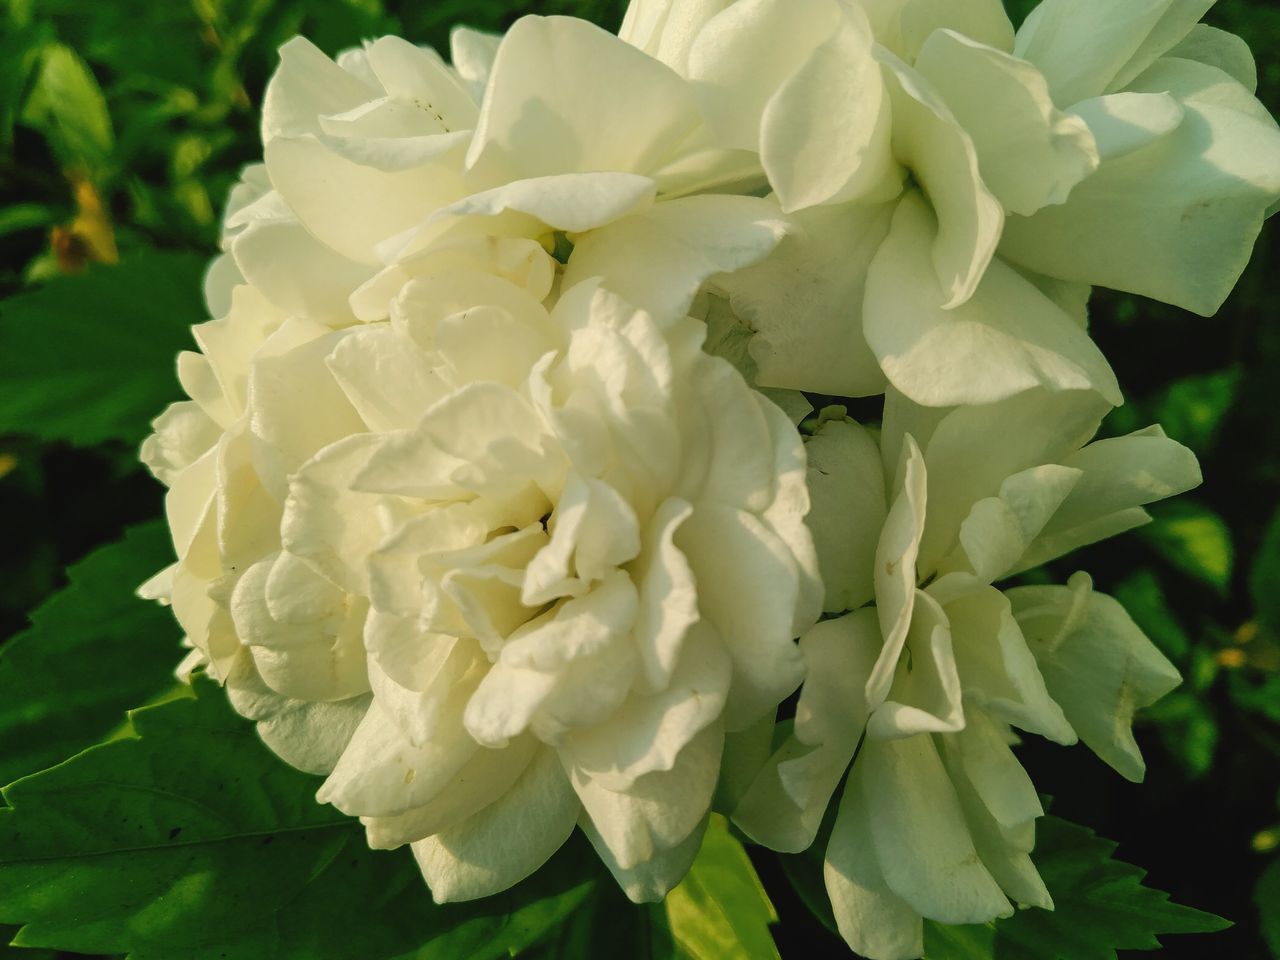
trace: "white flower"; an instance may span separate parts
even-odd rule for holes
[[[1263,222],[1280,198],[1280,129],[1256,96],[1257,72],[1247,46],[1234,36],[1196,22],[1213,2],[1129,2],[1119,13],[1111,2],[1045,0],[1019,31],[1014,52],[1042,70],[1056,104],[1088,122],[1103,161],[1098,173],[1081,184],[1062,207],[1047,207],[1027,219],[1012,218],[1001,244],[1001,254],[1024,268],[1067,281],[1107,286],[1148,296],[1208,316],[1217,311],[1243,271]]]
[[[688,77],[720,141],[758,154],[779,201],[801,227],[769,260],[721,285],[752,330],[762,384],[851,396],[875,395],[888,383],[928,406],[995,402],[1036,384],[1051,389],[1094,388],[1116,403],[1120,394],[1106,362],[1083,330],[1089,283],[1107,285],[1212,314],[1238,277],[1266,212],[1280,195],[1280,132],[1252,94],[1252,61],[1237,40],[1194,24],[1208,4],[1047,0],[1016,36],[998,0],[980,2],[793,0],[634,0],[623,34]],[[901,192],[907,172],[914,188]]]
[[[994,582],[1146,521],[1145,504],[1180,492],[1200,482],[1194,456],[1156,429],[1086,444],[1109,407],[1092,392],[1034,390],[997,404],[932,410],[890,393],[879,445],[861,426],[829,413],[808,445],[815,540],[826,585],[826,610],[845,615],[822,622],[800,640],[809,668],[792,731],[739,800],[733,817],[752,838],[780,850],[802,851],[814,841],[830,800],[853,761],[825,854],[827,886],[841,931],[854,949],[877,960],[920,956],[923,916],[949,925],[984,922],[1013,911],[1010,901],[1050,908],[1051,901],[1029,858],[1040,808],[1035,790],[1009,748],[1013,727],[1066,744],[1080,738],[1124,776],[1141,780],[1143,763],[1128,728],[1134,713],[1178,684],[1178,674],[1111,598],[1092,593],[1088,577],[1078,573],[1067,587],[996,588]]]
[[[763,179],[754,156],[713,147],[688,83],[657,61],[590,23],[565,17],[525,17],[501,39],[460,29],[453,34],[453,70],[432,52],[387,36],[331,61],[300,37],[282,47],[280,68],[269,84],[262,117],[267,186],[252,204],[240,198],[229,218],[228,248],[244,276],[284,310],[332,325],[387,319],[390,302],[408,281],[446,267],[453,258],[484,256],[496,242],[506,247],[499,258],[523,259],[528,240],[553,250],[562,236],[571,243],[563,284],[599,277],[606,287],[656,315],[683,314],[707,277],[757,262],[775,247],[785,226],[776,204],[752,197],[686,195]],[[617,90],[627,90],[628,110],[617,110]]]
[[[411,843],[437,900],[465,899],[503,890],[536,869],[580,823],[631,896],[657,898],[679,880],[696,851],[718,776],[724,734],[767,716],[800,683],[803,662],[793,641],[817,616],[822,592],[804,516],[808,508],[801,438],[783,413],[749,388],[730,364],[702,353],[703,324],[686,318],[652,318],[590,282],[571,289],[549,313],[551,259],[539,249],[522,287],[491,272],[458,269],[409,282],[396,298],[390,320],[334,330],[305,317],[281,315],[252,284],[233,288],[231,313],[196,329],[203,352],[183,359],[184,381],[193,398],[162,415],[144,456],[171,488],[167,503],[180,559],[148,592],[168,596],[208,672],[225,681],[239,710],[262,722],[264,739],[289,762],[330,775],[319,797],[364,820],[377,847]]]

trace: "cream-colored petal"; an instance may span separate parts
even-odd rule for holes
[[[832,0],[740,0],[709,20],[694,39],[689,54],[688,69],[709,129],[719,145],[758,152],[761,148],[761,121],[767,105],[783,85],[799,71],[825,39],[841,28],[840,6]],[[828,126],[835,126],[837,114],[824,117]]]
[[[1082,471],[1081,479],[1013,569],[1018,572],[1044,562],[1145,521],[1145,513],[1137,508],[1182,493],[1199,485],[1202,478],[1194,453],[1166,436],[1158,426],[1126,436],[1095,441],[1064,460],[1066,467]]]
[[[1018,32],[1014,54],[1036,65],[1047,78],[1055,101],[1062,107],[1121,88],[1168,50],[1179,42],[1212,4],[1214,0],[1129,0],[1121,5],[1105,0],[1045,0],[1029,15]]]
[[[1064,203],[1073,187],[1097,169],[1099,158],[1092,134],[1082,119],[1060,112],[1053,104],[1044,78],[1031,64],[951,31],[938,30],[927,38],[915,67],[933,86],[974,143],[982,179],[1007,211],[1029,216],[1043,206]]]
[[[1154,95],[1173,89],[1185,112],[1181,123],[1172,132],[1139,148],[1105,161],[1097,173],[1079,186],[1065,205],[1043,209],[1029,219],[1011,218],[1001,248],[1002,255],[1031,269],[1060,278],[1106,286],[1155,298],[1207,316],[1217,311],[1247,263],[1264,218],[1280,194],[1280,131],[1240,86],[1218,69],[1190,61],[1167,59],[1158,62],[1130,87],[1136,93]]]
[[[380,243],[426,221],[435,210],[465,194],[452,152],[432,163],[398,171],[383,171],[340,155],[315,136],[277,136],[265,146],[265,159],[273,183],[306,228],[322,243],[356,263],[378,266],[381,262],[375,248]]]
[[[461,714],[468,690],[458,690],[456,708],[446,717],[449,721],[438,726],[433,737],[419,748],[410,744],[391,718],[374,700],[335,767],[317,793],[317,802],[329,803],[352,816],[396,816],[423,805],[447,788],[455,773],[469,760],[479,747],[462,726]]]
[[[1258,82],[1258,70],[1253,54],[1246,41],[1234,34],[1203,23],[1197,23],[1177,45],[1169,50],[1167,56],[1194,61],[1215,67],[1232,77],[1251,94],[1256,94]]]
[[[570,836],[581,809],[552,749],[539,750],[513,786],[495,802],[443,832],[411,844],[413,853],[437,904],[477,899],[504,891],[536,871]]]
[[[918,72],[883,49],[876,50],[882,61],[893,114],[893,155],[910,170],[931,203],[938,224],[936,236],[923,242],[928,246],[941,297],[936,305],[946,310],[965,303],[975,292],[999,243],[1005,218],[1003,208],[982,181],[975,145],[937,93]],[[923,247],[912,252],[921,258]]]
[[[534,232],[566,231],[574,233],[589,231],[648,209],[655,199],[656,184],[648,177],[626,172],[582,172],[550,175],[520,179],[483,192],[474,194],[441,208],[436,215],[440,218],[473,216],[496,218],[509,213],[521,214],[533,220]]]
[[[709,818],[707,817],[677,845],[657,851],[652,857],[629,868],[623,868],[591,820],[585,816],[580,819],[580,827],[627,897],[635,904],[659,903],[685,877],[699,852]]]
[[[1014,616],[1008,599],[998,590],[963,574],[954,574],[939,579],[927,589],[943,605],[951,628],[955,663],[966,705],[971,703],[1020,728],[1066,745],[1075,744],[1077,737],[1059,705],[1051,698],[1042,675]]]
[[[955,408],[936,425],[925,455],[929,478],[929,520],[923,535],[919,562],[921,576],[930,576],[957,541],[962,524],[976,502],[997,495],[1008,477],[1044,464],[1062,464],[1092,437],[1110,406],[1092,391],[1031,391],[994,404]]]
[[[689,87],[669,68],[598,27],[575,18],[525,16],[506,33],[495,59],[467,165],[478,177],[497,175],[503,179],[594,171],[648,174],[670,159],[699,122]],[[615,92],[628,91],[627,110],[617,110]]]
[[[977,855],[960,803],[931,738],[920,736],[888,741],[867,741],[857,759],[845,799],[854,794],[854,802],[866,804],[873,847],[887,886],[921,915],[948,924],[981,923],[1012,914],[1013,908]]]
[[[502,36],[457,25],[450,33],[450,44],[451,62],[471,94],[474,101],[478,103],[482,100],[484,91]]]
[[[675,543],[676,532],[692,513],[693,507],[686,501],[672,498],[663,502],[655,512],[643,537],[641,553],[632,566],[632,574],[639,590],[639,605],[634,635],[642,666],[643,692],[655,692],[664,688],[670,680],[688,633],[699,620],[697,584],[687,558]]]
[[[608,848],[618,869],[629,870],[650,860],[656,855],[684,843],[706,818],[716,781],[724,739],[723,728],[717,723],[698,735],[681,750],[671,770],[656,771],[638,779],[625,791],[612,791],[574,765],[571,757],[562,754],[561,759],[601,844]]]
[[[769,758],[732,812],[734,821],[754,840],[778,851],[799,852],[812,845],[832,797],[850,762],[864,730],[868,714],[863,678],[869,673],[881,648],[881,636],[874,612],[867,607],[841,618],[822,622],[806,633],[799,642],[809,671],[797,707],[794,732]]]
[[[866,683],[866,696],[871,710],[877,708],[888,696],[912,620],[917,594],[917,558],[922,536],[926,528],[926,496],[928,487],[924,459],[913,438],[906,435],[893,487],[894,493],[876,549],[874,567],[876,610],[884,640],[884,648]]]
[[[533,737],[523,737],[503,749],[480,749],[457,772],[451,785],[426,804],[394,817],[362,817],[369,846],[374,849],[392,849],[439,834],[478,813],[507,794],[526,771],[540,746]]]
[[[325,775],[331,772],[369,708],[370,698],[368,694],[337,702],[306,702],[283,697],[265,685],[254,668],[251,657],[242,658],[226,681],[228,697],[236,712],[257,723],[257,730],[264,743],[285,762],[307,773]]]
[[[378,438],[370,434],[357,434],[331,445],[305,464],[292,476],[281,522],[281,537],[284,547],[349,592],[368,596],[368,576],[365,559],[390,531],[394,518],[385,508],[390,506],[388,497],[354,491],[351,484],[378,443]]]
[[[634,693],[603,723],[571,732],[559,749],[573,767],[603,787],[620,792],[630,789],[638,778],[654,772],[674,769],[681,751],[697,735],[720,717],[729,685],[731,664],[720,640],[710,629],[695,627],[689,633],[667,688],[655,694]]]
[[[754,331],[749,350],[758,367],[758,384],[850,397],[873,395],[884,390],[885,378],[863,335],[862,310],[867,268],[888,231],[894,205],[852,204],[814,207],[791,215],[797,229],[785,235],[776,251],[759,264],[716,279],[715,286],[728,294],[735,313]]]
[[[760,153],[770,183],[786,211],[795,211],[822,204],[849,201],[867,203],[887,201],[900,193],[904,175],[891,150],[891,98],[875,55],[871,28],[857,5],[840,3],[838,24],[769,102],[762,117]]]
[[[281,64],[268,84],[264,97],[262,112],[262,136],[265,144],[279,136],[295,136],[319,132],[319,116],[340,113],[353,108],[380,94],[378,90],[334,63],[309,41],[302,37],[294,37],[280,48]]]
[[[1007,592],[1013,611],[1038,661],[1048,689],[1082,739],[1097,755],[1128,779],[1141,782],[1146,770],[1131,729],[1134,712],[1155,702],[1182,682],[1177,670],[1139,629],[1122,606],[1109,596],[1093,592],[1089,576],[1077,572],[1066,587],[1020,587]]]
[[[941,305],[946,291],[938,286],[921,252],[939,233],[925,200],[913,194],[900,203],[888,237],[870,265],[864,309],[864,330],[869,344],[894,387],[918,403],[931,406],[994,403],[1040,385],[1055,390],[1096,390],[1117,406],[1121,400],[1118,386],[1106,358],[1080,326],[1028,281],[998,259],[992,262],[968,302],[947,310]]]
[[[916,960],[923,954],[923,924],[921,915],[889,887],[874,845],[869,810],[863,795],[863,773],[856,768],[841,798],[840,807],[824,857],[824,880],[839,931],[850,948],[865,956],[893,960]]]
[[[798,686],[803,675],[803,661],[794,641],[794,617],[799,591],[799,571],[794,556],[753,514],[710,504],[698,506],[676,533],[675,543],[686,555],[698,586],[699,610],[724,640],[735,669],[726,710],[727,729],[742,729],[772,709]]]
[[[599,277],[604,286],[640,309],[648,311],[661,325],[687,314],[695,296],[705,281],[717,274],[729,273],[762,261],[777,245],[787,227],[774,204],[752,197],[702,196],[671,200],[578,237],[562,278],[566,289],[588,278]]]
[[[947,613],[932,595],[923,591],[917,591],[912,618],[887,698],[873,709],[867,725],[867,739],[897,739],[922,734],[951,732],[962,728],[965,722],[962,704],[962,689]]]
[[[386,324],[375,324],[355,330],[340,340],[326,359],[326,366],[351,405],[371,431],[384,434],[414,426],[431,406],[446,394],[447,386],[429,360],[410,337]]]
[[[288,313],[307,317],[335,325],[345,324],[352,315],[347,301],[352,292],[369,278],[372,270],[339,255],[313,238],[300,224],[284,221],[260,221],[251,225],[233,241],[232,250],[241,273],[277,307]]]
[[[1000,729],[980,710],[974,709],[969,712],[966,729],[942,739],[942,756],[965,813],[979,857],[1007,895],[1018,904],[1053,910],[1053,901],[1030,856],[1034,842],[1034,822],[1043,812],[1035,787],[1015,757]]]
[[[808,519],[825,587],[824,611],[836,613],[860,607],[874,597],[876,544],[886,516],[885,484],[878,446],[869,432],[850,419],[827,420],[816,429],[806,445],[808,460],[808,485],[813,504]]]
[[[914,62],[926,40],[937,30],[950,30],[1004,52],[1012,51],[1014,41],[1014,30],[1001,0],[968,0],[962,4],[949,0],[859,0],[870,18],[878,42],[888,47],[908,62]]]
[[[277,499],[284,500],[290,476],[328,445],[363,431],[366,427],[327,368],[326,359],[344,335],[294,317],[272,336],[263,349],[280,342],[282,352],[269,356],[258,355],[251,369],[248,388],[249,425],[254,445],[254,464],[264,485]],[[297,334],[297,345],[291,346],[288,340]]]
[[[1081,480],[1084,471],[1048,463],[1013,475],[1002,483],[998,495],[976,502],[959,528],[959,546],[940,566],[940,571],[967,570],[984,582],[993,583],[1018,567],[1022,557],[1045,529]]]
[[[633,0],[627,7],[619,32],[619,37],[685,75],[690,48],[706,22],[730,5],[734,0]]]

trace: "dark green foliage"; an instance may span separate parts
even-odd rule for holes
[[[4,300],[0,311],[0,433],[28,434],[48,441],[64,440],[83,445],[121,439],[135,445],[147,434],[149,422],[177,395],[175,364],[177,351],[193,346],[188,326],[204,319],[199,289],[206,259],[195,254],[150,252],[136,254],[115,267],[97,267],[82,276],[60,277],[35,290]]]
[[[126,953],[135,960],[284,960],[303,956],[317,960],[497,960],[540,939],[586,897],[596,881],[579,844],[569,844],[536,879],[502,895],[472,904],[435,907],[408,852],[370,852],[359,823],[313,800],[319,780],[282,765],[257,739],[252,726],[234,715],[217,686],[201,680],[191,693],[131,713],[129,735],[89,749],[65,763],[18,781],[2,792],[9,809],[0,809],[0,922],[23,924],[16,943],[93,953]]]
[[[1111,858],[1116,844],[1096,836],[1092,830],[1049,816],[1038,825],[1035,861],[1055,902],[1054,911],[1026,910],[996,924],[996,946],[993,956],[999,960],[1115,960],[1117,950],[1146,950],[1160,947],[1156,934],[1213,932],[1229,927],[1229,922],[1201,911],[1169,902],[1167,894],[1141,884],[1146,871]]]
[[[178,630],[169,611],[134,596],[131,590],[172,561],[172,548],[165,524],[156,522],[131,530],[123,541],[103,547],[69,569],[70,585],[50,598],[32,614],[32,627],[0,647],[0,783],[7,783],[51,765],[96,742],[120,724],[125,711],[144,702],[173,683],[173,669],[181,655]]]

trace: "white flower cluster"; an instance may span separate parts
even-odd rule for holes
[[[318,798],[362,819],[373,847],[410,845],[437,901],[489,896],[532,874],[579,826],[632,899],[660,899],[688,870],[714,802],[761,844],[798,852],[824,837],[827,888],[845,939],[874,960],[920,956],[923,919],[972,924],[1052,902],[1031,861],[1038,796],[1011,750],[1015,728],[1068,744],[1079,739],[1131,780],[1144,772],[1129,721],[1179,678],[1118,605],[1078,573],[1065,586],[999,587],[1008,577],[1147,520],[1143,506],[1200,482],[1193,455],[1155,429],[1090,443],[1121,391],[1086,327],[1091,284],[1132,291],[1208,314],[1227,296],[1280,189],[1280,130],[1253,96],[1254,62],[1237,38],[1197,23],[1212,0],[1045,0],[1016,34],[998,0],[634,0],[619,37],[573,18],[522,18],[503,38],[457,29],[450,59],[390,36],[330,59],[301,38],[286,45],[263,105],[264,158],[233,192],[205,293],[214,319],[195,328],[199,351],[178,358],[185,400],[158,417],[142,457],[164,484],[178,561],[143,588],[172,605],[193,650],[183,669],[204,668],[285,761],[327,777]],[[884,397],[883,423],[863,427],[832,405],[811,419],[807,396]],[[799,688],[795,718],[777,722],[778,706]]]

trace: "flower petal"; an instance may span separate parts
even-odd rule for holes
[[[776,251],[760,263],[715,280],[714,285],[728,294],[735,313],[755,332],[748,350],[757,364],[759,385],[854,397],[873,395],[884,390],[885,377],[865,340],[861,319],[867,268],[888,231],[894,206],[852,204],[814,207],[791,215],[797,229],[784,236]]]
[[[1147,638],[1115,599],[1092,591],[1090,578],[1077,572],[1066,586],[1020,587],[1006,592],[1015,614],[1038,661],[1048,689],[1082,739],[1102,759],[1129,780],[1142,781],[1146,768],[1131,730],[1134,713],[1162,697],[1182,682],[1177,670]]]
[[[925,240],[912,253],[918,258],[925,247],[929,249],[940,295],[936,305],[946,310],[965,303],[974,294],[998,245],[1005,218],[1003,208],[982,181],[975,144],[926,80],[915,70],[886,51],[877,50],[883,64],[893,112],[893,148],[895,157],[908,167],[932,204],[938,226],[936,236]]]
[[[552,749],[539,750],[510,790],[475,814],[440,833],[411,844],[413,853],[437,904],[476,899],[504,891],[536,871],[569,838],[581,809]]]
[[[1029,268],[1053,276],[1141,294],[1208,316],[1217,311],[1246,265],[1265,216],[1280,194],[1280,132],[1243,88],[1215,68],[1185,60],[1160,60],[1130,87],[1134,92],[1151,95],[1172,90],[1186,112],[1180,125],[1169,134],[1131,152],[1106,160],[1098,172],[1078,187],[1065,205],[1045,208],[1029,219],[1010,219],[1000,253]]]
[[[561,746],[561,753],[575,769],[607,789],[622,791],[630,789],[638,778],[654,772],[674,769],[681,751],[698,734],[717,719],[722,712],[730,682],[731,665],[720,639],[705,625],[693,627],[686,638],[681,655],[667,687],[654,694],[633,693],[605,722],[572,731]]]
[[[501,180],[595,171],[648,174],[670,159],[681,142],[692,133],[699,119],[688,87],[674,72],[613,35],[585,21],[573,18],[524,16],[506,34],[497,53],[466,166],[478,177],[495,176]],[[627,91],[627,110],[617,110],[615,91]]]
[[[918,736],[888,741],[867,741],[855,764],[844,803],[866,804],[873,847],[887,886],[922,915],[945,924],[982,923],[1012,914],[1013,909],[977,855],[960,803],[931,738]]]
[[[998,260],[992,262],[970,300],[949,310],[941,306],[945,295],[919,253],[938,233],[926,203],[917,195],[908,195],[899,206],[888,239],[881,246],[869,269],[864,316],[866,338],[893,386],[918,403],[931,406],[992,403],[1041,385],[1054,390],[1095,389],[1117,406],[1121,401],[1118,385],[1105,357],[1081,327],[1028,281]]]
[[[1063,203],[1073,188],[1099,167],[1098,151],[1088,126],[1077,117],[1062,113],[1053,104],[1044,78],[1031,64],[950,31],[940,30],[930,35],[922,48],[915,67],[936,88],[949,109],[974,142],[983,181],[1008,211],[1028,216],[1044,206]]]
[[[806,445],[809,464],[807,481],[813,505],[808,519],[825,587],[824,612],[838,612],[858,608],[875,597],[875,548],[886,513],[885,485],[879,450],[872,436],[855,421],[845,419],[824,421],[815,431]]]
[[[754,197],[699,196],[672,200],[614,222],[578,238],[566,268],[563,282],[566,289],[587,278],[600,277],[602,285],[664,324],[667,318],[685,316],[702,284],[716,274],[729,273],[762,261],[778,244],[786,227],[775,205]]]
[[[707,814],[715,787],[724,739],[723,729],[717,724],[705,729],[684,746],[670,770],[656,771],[638,779],[625,791],[610,790],[574,764],[571,756],[561,755],[566,771],[601,844],[610,850],[612,862],[621,870],[630,870],[663,852],[681,845],[699,828]]]

